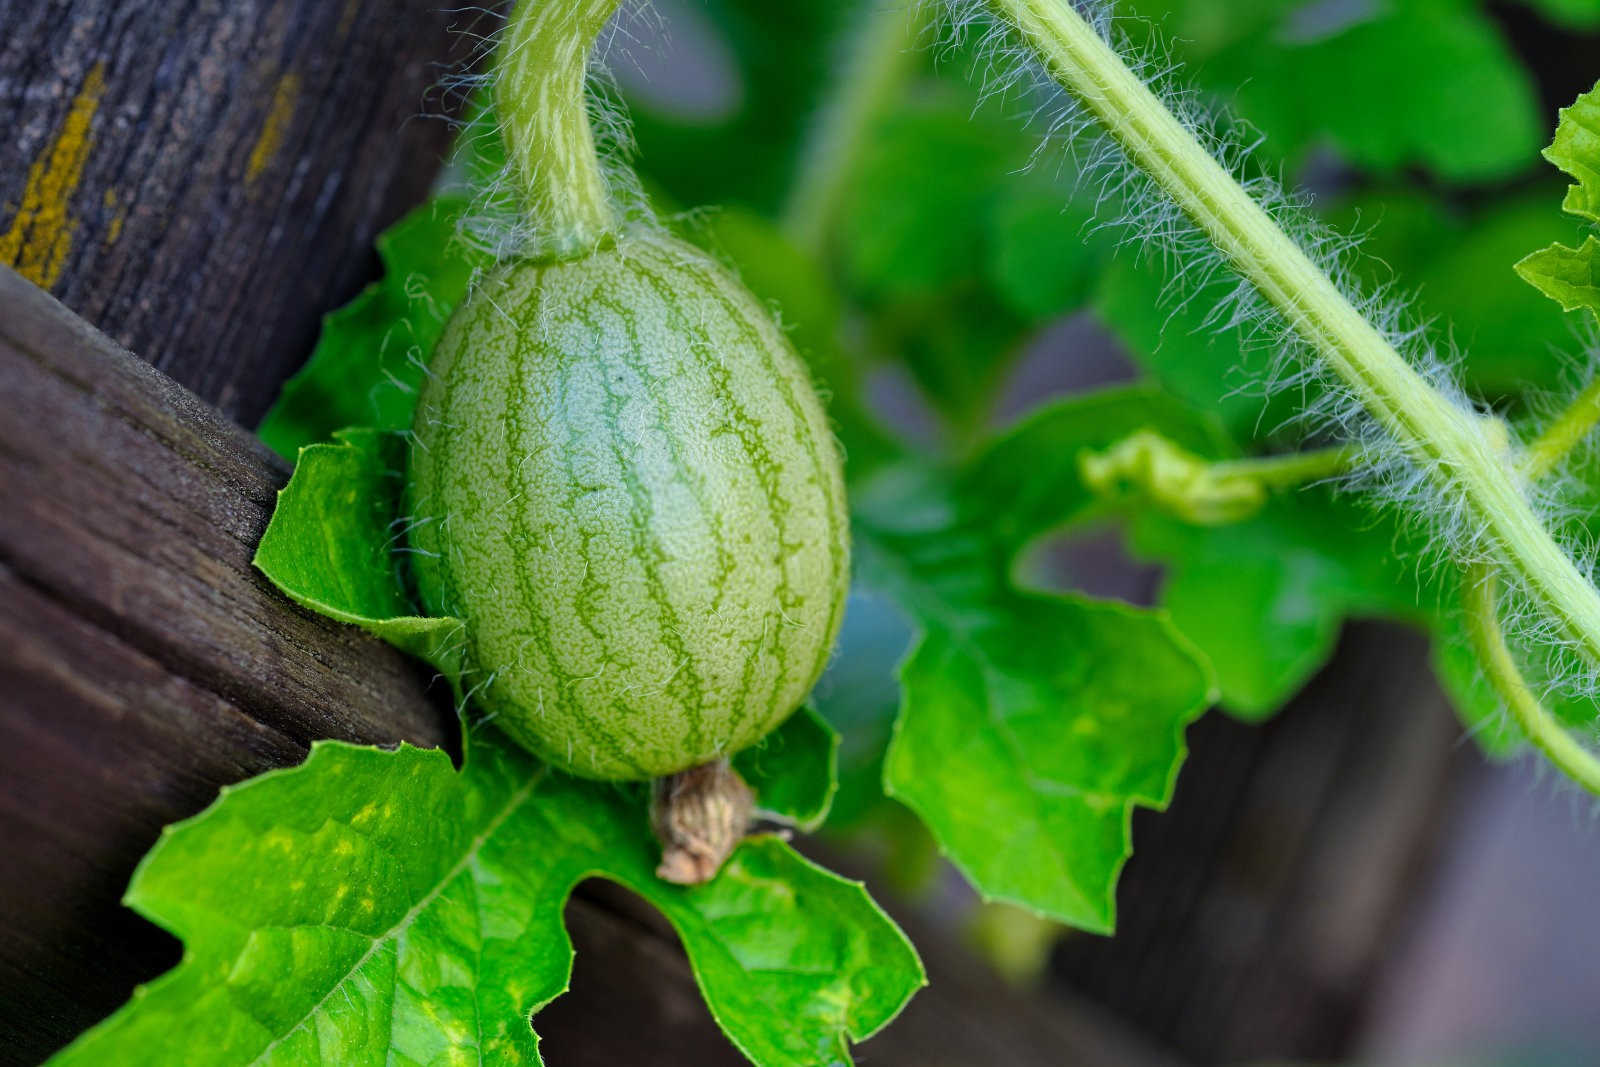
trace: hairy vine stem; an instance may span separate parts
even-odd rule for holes
[[[1352,305],[1334,283],[1221,166],[1067,0],[988,0],[993,10],[1024,37],[1052,75],[1088,109],[1137,166],[1156,182],[1346,384],[1366,409],[1426,471],[1434,472],[1443,491],[1457,497],[1499,564],[1517,579],[1533,602],[1590,661],[1600,664],[1600,595],[1556,543],[1521,491],[1517,478],[1477,416],[1458,407],[1429,384]]]
[[[495,60],[494,102],[516,180],[520,183],[525,208],[538,229],[533,254],[564,259],[585,255],[616,231],[618,221],[599,163],[588,111],[585,83],[589,54],[602,28],[620,6],[621,0],[519,0],[510,13]]]

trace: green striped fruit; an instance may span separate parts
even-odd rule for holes
[[[415,419],[409,474],[415,577],[426,610],[467,622],[468,685],[499,726],[539,756],[586,777],[638,780],[678,772],[745,748],[779,725],[803,700],[824,667],[840,623],[848,580],[848,525],[838,451],[805,368],[766,310],[728,273],[679,240],[635,233],[579,261],[505,263],[493,271],[454,315],[440,341]]]

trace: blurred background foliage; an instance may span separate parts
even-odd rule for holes
[[[909,453],[971,483],[1009,450],[1030,463],[1028,412],[1071,415],[1083,392],[1144,378],[1181,403],[1217,458],[1300,446],[1305,430],[1287,421],[1303,398],[1296,389],[1264,397],[1265,359],[1246,328],[1216,329],[1207,318],[1222,288],[1174,301],[1185,264],[1142,254],[1095,213],[1095,181],[1080,182],[1069,153],[1039,141],[1053,105],[1020,92],[984,93],[997,74],[970,41],[919,49],[882,32],[877,6],[842,0],[778,6],[758,0],[657,1],[670,44],[639,45],[649,32],[623,30],[612,43],[612,63],[633,117],[638,166],[661,214],[739,269],[755,292],[775,303],[832,399],[858,509],[868,514],[881,477]],[[1461,352],[1468,390],[1509,418],[1525,422],[1574,385],[1588,337],[1583,326],[1513,274],[1512,263],[1553,241],[1577,244],[1579,225],[1559,210],[1565,178],[1540,157],[1561,108],[1595,83],[1600,0],[1139,0],[1117,6],[1133,39],[1176,61],[1204,103],[1229,108],[1261,139],[1249,163],[1310,196],[1311,210],[1335,227],[1364,237],[1354,272],[1370,286],[1394,286],[1442,349]],[[1159,578],[1115,591],[1163,605],[1215,668],[1225,711],[1251,721],[1271,716],[1329,657],[1345,618],[1370,615],[1413,622],[1434,637],[1434,666],[1470,732],[1491,756],[1518,747],[1461,640],[1453,575],[1419,564],[1427,533],[1349,497],[1315,488],[1277,496],[1248,520],[1220,527],[1190,525],[1133,496],[1076,518],[1071,537],[1112,528],[1126,558],[1160,565]],[[844,733],[843,786],[831,827],[874,844],[901,889],[929,886],[938,856],[920,823],[881,795],[881,759],[901,696],[893,676],[913,629],[890,601],[863,587],[853,596],[839,653],[818,694],[822,709]],[[1020,980],[1040,972],[1055,931],[1019,913],[993,908],[973,912],[972,933],[999,969]],[[861,135],[829,160],[843,177],[807,218],[795,215],[839,93],[860,95]],[[1042,587],[1095,586],[1097,576],[1048,546],[1024,556],[1017,578]],[[697,56],[692,74],[673,69],[682,54]]]
[[[1207,319],[1223,287],[1175,301],[1187,265],[1141,252],[1096,211],[1097,175],[1080,181],[1071,152],[1040,140],[1056,102],[1017,91],[987,92],[1003,75],[970,40],[929,49],[934,31],[918,25],[898,39],[873,28],[882,6],[828,0],[776,9],[753,0],[657,3],[667,44],[640,45],[650,31],[623,27],[610,47],[635,126],[638,164],[662,214],[735,265],[757,292],[775,303],[832,396],[858,496],[904,442],[955,467],[974,462],[1016,416],[1065,388],[1145,376],[1193,408],[1196,424],[1219,422],[1237,453],[1292,447],[1304,431],[1288,420],[1303,397],[1295,389],[1264,395],[1265,360],[1247,328],[1217,329]],[[1579,225],[1557,209],[1566,180],[1539,156],[1561,107],[1593,80],[1581,61],[1535,66],[1531,57],[1570,50],[1600,27],[1600,0],[1541,0],[1511,7],[1458,0],[1144,0],[1117,8],[1134,41],[1176,61],[1205,104],[1229,108],[1261,139],[1250,162],[1309,195],[1312,209],[1339,230],[1363,235],[1355,272],[1373,286],[1394,285],[1442,348],[1462,352],[1468,388],[1513,418],[1570,385],[1584,346],[1578,323],[1512,274],[1511,263],[1551,241],[1577,242]],[[1457,644],[1452,580],[1414,565],[1419,533],[1350,499],[1314,491],[1282,495],[1246,522],[1218,528],[1189,526],[1131,499],[1121,511],[1132,553],[1167,567],[1157,596],[1218,669],[1226,709],[1250,719],[1271,714],[1326,658],[1347,615],[1410,618],[1441,636],[1435,662],[1469,725],[1491,753],[1516,744]],[[831,106],[864,78],[862,67],[879,68],[857,141],[835,163],[843,174],[820,226],[791,214]],[[881,678],[905,646],[877,615],[850,631],[832,678]],[[1072,363],[1054,336],[1067,324],[1087,325],[1132,365],[1030,372],[1029,359]],[[880,682],[881,699],[839,701],[847,736],[884,736],[898,696]],[[1024,581],[1059,585],[1061,576],[1033,566]],[[696,56],[694,73],[672,70],[678,52]],[[873,767],[856,783],[869,793]]]

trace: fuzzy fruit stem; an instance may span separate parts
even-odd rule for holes
[[[585,86],[588,58],[598,34],[619,6],[621,0],[520,0],[510,14],[496,56],[494,99],[513,172],[521,186],[525,209],[538,229],[533,254],[565,259],[586,255],[617,229],[618,221],[601,171],[590,122]]]
[[[1600,663],[1600,595],[1553,540],[1477,419],[1434,389],[1349,302],[1331,280],[1203,147],[1066,0],[989,0],[990,4],[1035,50],[1053,77],[1076,96],[1140,168],[1158,184],[1351,389],[1363,405],[1422,468],[1435,473],[1443,492],[1459,497],[1500,564],[1522,584],[1533,601],[1592,662]]]

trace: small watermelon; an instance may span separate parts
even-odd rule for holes
[[[839,629],[849,576],[849,529],[838,450],[805,367],[766,309],[725,269],[681,241],[653,232],[626,232],[608,246],[573,261],[505,261],[488,274],[453,316],[436,350],[414,420],[408,486],[415,581],[428,613],[461,617],[467,623],[467,685],[498,726],[540,757],[577,775],[604,779],[652,779],[710,762],[755,743],[792,713],[818,680]]]

